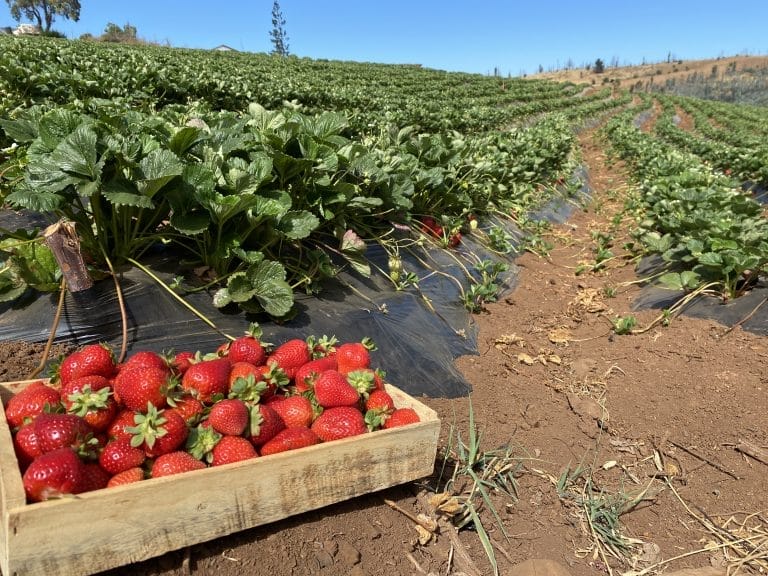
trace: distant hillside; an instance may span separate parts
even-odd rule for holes
[[[768,106],[768,56],[734,56],[703,60],[674,60],[667,62],[621,67],[606,67],[602,73],[596,73],[594,69],[576,68],[536,74],[531,77],[598,85],[613,84],[636,91],[662,92],[730,102]]]

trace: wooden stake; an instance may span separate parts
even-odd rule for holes
[[[62,220],[46,228],[43,233],[45,244],[50,248],[60,267],[70,292],[78,292],[86,290],[93,286],[93,282],[88,273],[80,249],[80,242],[76,232],[74,223],[67,220]]]

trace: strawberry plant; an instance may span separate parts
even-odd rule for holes
[[[0,302],[6,302],[15,300],[23,295],[29,289],[45,292],[57,290],[60,283],[60,272],[57,264],[51,252],[40,240],[34,232],[21,230],[5,233],[0,245]]]
[[[472,312],[478,312],[484,309],[485,303],[496,301],[499,288],[499,276],[508,270],[508,266],[503,262],[487,260],[483,260],[476,265],[475,269],[480,277],[469,288],[464,294],[463,299],[464,306]]]
[[[617,150],[632,161],[635,171],[644,178],[641,207],[636,212],[638,226],[634,233],[646,252],[659,254],[666,265],[667,274],[661,277],[662,284],[671,288],[693,291],[705,286],[709,292],[716,288],[724,299],[735,298],[751,288],[768,267],[768,221],[762,216],[762,206],[739,189],[735,189],[730,178],[715,171],[698,157],[628,126],[626,118],[618,117],[609,124],[608,131]]]

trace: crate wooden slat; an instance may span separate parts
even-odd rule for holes
[[[157,556],[169,551],[230,534],[361,495],[427,476],[433,471],[440,425],[436,413],[399,389],[388,385],[397,406],[413,407],[422,419],[419,423],[224,466],[33,504],[26,504],[20,472],[13,451],[10,431],[4,417],[0,417],[0,514],[0,568],[4,576],[85,575]],[[29,382],[0,383],[0,398],[3,402]]]

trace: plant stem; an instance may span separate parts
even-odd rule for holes
[[[127,258],[127,261],[141,270],[152,279],[156,282],[164,289],[175,299],[206,324],[220,334],[231,341],[235,340],[235,338],[227,334],[217,327],[212,321],[173,291],[172,289],[157,276],[146,267],[137,261],[131,258]]]
[[[50,331],[49,336],[42,354],[41,360],[37,367],[28,375],[28,379],[34,379],[42,372],[49,356],[50,352],[60,320],[66,293],[66,281],[64,277],[61,278],[60,291],[58,303]]]

